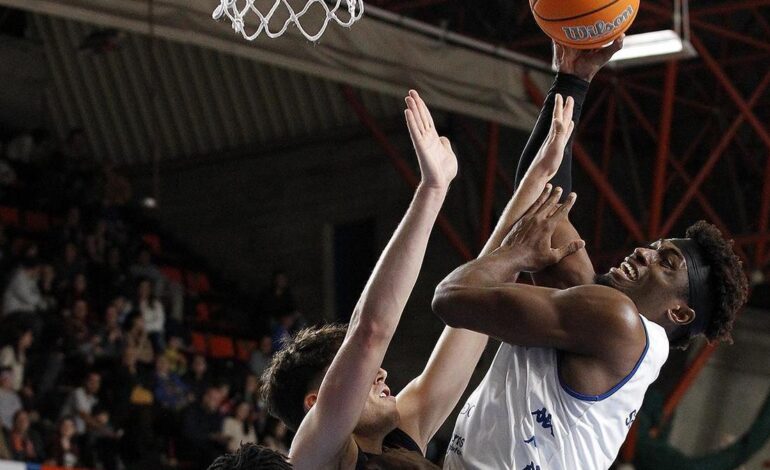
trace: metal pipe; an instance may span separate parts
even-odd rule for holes
[[[378,20],[389,23],[445,43],[463,47],[478,52],[512,62],[518,65],[550,74],[553,73],[550,64],[510,50],[504,47],[491,44],[453,32],[380,8],[368,5],[365,9],[365,14]]]
[[[483,246],[491,232],[492,215],[494,203],[495,187],[495,177],[498,164],[499,135],[500,131],[498,123],[490,122],[489,127],[487,154],[487,161],[484,185],[484,190],[482,198],[482,210],[479,231],[479,245]]]

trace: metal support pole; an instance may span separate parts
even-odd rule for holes
[[[747,113],[742,113],[736,117],[732,124],[724,134],[718,144],[713,150],[678,204],[669,216],[660,233],[666,234],[669,233],[674,224],[678,219],[696,192],[711,172],[740,126],[747,117]],[[750,110],[761,97],[770,82],[770,72],[768,72],[760,83],[747,103],[742,103],[746,106],[748,113],[752,115]],[[718,65],[714,64],[713,65],[718,68]]]
[[[487,160],[483,194],[482,199],[482,210],[479,231],[479,246],[483,246],[491,232],[492,215],[494,203],[495,187],[495,178],[498,165],[499,143],[499,124],[491,122],[489,124],[487,154]]]
[[[364,126],[369,129],[375,139],[381,146],[398,173],[410,187],[416,188],[420,181],[398,150],[390,141],[385,133],[366,109],[354,90],[348,86],[343,86],[342,91],[351,108]],[[436,224],[462,258],[467,261],[473,259],[472,253],[444,214],[440,214],[437,219]]]
[[[612,155],[613,143],[613,138],[615,130],[616,102],[616,98],[614,94],[608,98],[609,100],[607,108],[606,121],[603,145],[602,166],[602,172],[605,178],[609,178],[609,167]],[[594,249],[600,249],[602,240],[602,231],[604,215],[604,210],[606,206],[606,200],[600,193],[597,203],[595,216]]]
[[[677,61],[669,61],[666,67],[666,73],[659,131],[657,155],[654,172],[650,210],[649,229],[650,239],[658,238],[665,193],[666,165],[669,158],[671,128],[677,76]]]

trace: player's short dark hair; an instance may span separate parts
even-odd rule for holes
[[[383,453],[372,458],[364,464],[364,470],[391,470],[395,469],[404,470],[433,470],[441,468],[432,463],[419,453],[414,451],[410,451],[403,449],[384,449]]]
[[[748,281],[743,268],[743,263],[733,250],[733,241],[725,239],[719,229],[713,225],[701,220],[689,227],[686,232],[686,237],[697,242],[704,254],[711,269],[711,281],[710,286],[715,304],[708,323],[702,333],[709,342],[725,342],[732,343],[731,331],[737,314],[747,301],[748,295]],[[692,335],[685,335],[672,343],[672,347],[685,348],[692,338]]]
[[[223,455],[217,458],[208,468],[208,470],[291,470],[292,466],[288,461],[287,457],[279,452],[262,446],[251,443],[243,444],[236,452]]]
[[[331,324],[319,327],[303,329],[285,343],[283,349],[275,354],[269,366],[264,373],[262,379],[262,395],[267,402],[269,412],[283,421],[289,429],[296,431],[305,415],[304,399],[308,391],[320,385],[323,375],[343,343],[347,330],[347,326]]]

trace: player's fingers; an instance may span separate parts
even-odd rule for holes
[[[538,212],[540,208],[545,202],[549,196],[552,190],[552,186],[550,183],[545,185],[544,189],[541,193],[537,200],[533,203],[524,215],[524,217],[528,216],[532,216]]]
[[[434,119],[433,121],[432,115],[429,109],[423,99],[418,95],[417,103],[420,108],[422,113],[427,119],[427,124],[429,129],[435,128]]]
[[[410,96],[406,98],[407,107],[409,111],[410,111],[414,118],[416,126],[415,129],[422,135],[426,130],[423,122],[420,118],[419,111],[416,102],[413,97]]]
[[[575,122],[571,120],[567,130],[566,137],[568,139],[569,139],[574,131],[575,126]]]
[[[553,213],[552,218],[563,218],[567,216],[571,210],[574,205],[577,198],[577,196],[574,192],[569,194],[566,201],[557,209]]]
[[[405,110],[405,114],[407,125],[412,142],[416,145],[417,143],[422,137],[421,131],[419,130],[419,126],[413,113],[410,109]]]
[[[564,107],[564,103],[562,95],[557,93],[555,99],[553,114],[553,120],[561,120],[563,115]]]
[[[558,203],[559,200],[563,191],[561,187],[554,187],[548,196],[545,202],[543,203],[537,213],[546,217],[551,214]]]
[[[410,95],[415,102],[417,110],[417,115],[423,124],[424,130],[428,130],[433,127],[431,123],[430,113],[428,112],[427,108],[417,92],[414,90],[410,90]]]
[[[582,240],[576,240],[562,247],[555,250],[557,261],[559,261],[562,259],[579,251],[585,247],[585,242]]]
[[[451,142],[447,137],[443,136],[442,135],[439,139],[442,145],[447,149],[451,150]]]
[[[571,121],[573,116],[575,103],[573,97],[569,96],[565,102],[562,118],[563,121]]]

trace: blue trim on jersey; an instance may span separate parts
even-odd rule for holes
[[[560,360],[562,352],[558,351],[557,362],[557,373],[560,384],[565,391],[571,396],[577,399],[585,401],[601,401],[608,398],[616,392],[632,378],[640,366],[648,351],[649,347],[649,337],[646,325],[640,314],[640,319],[645,332],[646,344],[644,350],[636,364],[630,373],[617,384],[606,392],[600,395],[584,395],[570,388],[563,380],[560,371]]]

